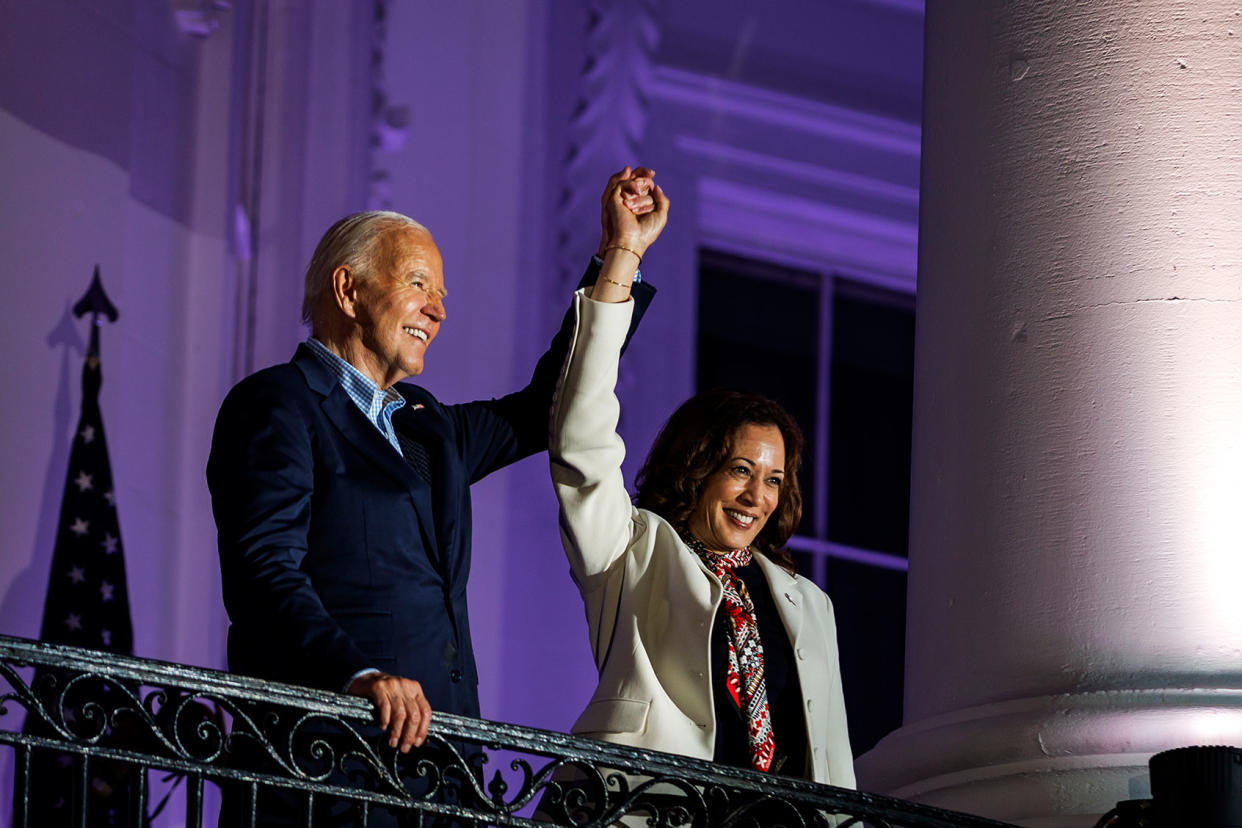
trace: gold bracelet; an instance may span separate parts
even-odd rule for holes
[[[638,260],[639,266],[641,266],[642,260],[642,256],[635,251],[622,245],[613,245],[605,248],[605,253],[611,250],[618,249],[628,252],[635,256]]]
[[[622,288],[628,289],[632,288],[632,284],[628,284],[617,281],[603,276],[598,277],[606,282],[608,282],[618,286]]]

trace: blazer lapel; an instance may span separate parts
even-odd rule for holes
[[[405,459],[364,416],[336,380],[310,351],[302,344],[296,353],[293,361],[302,371],[312,389],[322,395],[321,409],[346,440],[377,467],[409,489],[419,520],[423,543],[433,561],[439,567],[440,553],[436,540],[434,513],[430,488],[418,475]]]
[[[796,579],[778,565],[761,554],[754,555],[769,585],[774,601],[791,643],[796,652],[798,645],[798,639],[803,625],[804,611],[802,604],[804,597],[797,587]]]

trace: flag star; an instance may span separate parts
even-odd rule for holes
[[[85,581],[85,571],[79,566],[74,566],[68,573],[69,578],[75,583],[79,584]]]
[[[73,482],[78,486],[80,492],[84,492],[91,489],[93,487],[92,476],[83,471],[78,476]]]
[[[77,631],[82,629],[82,626],[80,616],[72,612],[66,619],[64,623],[71,630]]]
[[[113,491],[109,490],[108,492],[104,493],[104,497],[111,506],[115,507],[115,495]]]
[[[82,439],[84,443],[91,443],[95,436],[95,431],[94,427],[90,425],[86,425],[80,433],[79,435]]]
[[[117,550],[119,539],[113,536],[109,533],[106,533],[101,545],[107,555],[113,555]]]
[[[70,531],[71,531],[80,537],[86,535],[89,530],[89,522],[79,517],[75,519],[73,523],[70,527]]]
[[[110,630],[106,628],[101,630],[100,636],[102,643],[106,646],[111,646],[111,640],[112,635]]]
[[[106,581],[102,581],[100,588],[101,598],[103,602],[111,601],[113,598],[114,586]]]

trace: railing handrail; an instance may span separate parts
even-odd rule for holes
[[[714,786],[765,797],[793,797],[799,806],[831,813],[865,813],[868,819],[893,820],[910,828],[1015,828],[1005,823],[873,794],[713,763],[694,758],[593,740],[563,733],[433,711],[429,733],[445,740],[472,743],[543,755],[572,757],[573,762],[649,776],[683,779],[697,786]],[[0,635],[0,671],[13,683],[12,664],[71,671],[116,682],[173,689],[186,696],[282,707],[372,726],[375,720],[371,704],[363,698],[228,673],[211,669]],[[0,741],[76,752],[213,777],[237,774],[212,763],[104,745],[74,745],[52,738],[0,731]],[[408,804],[399,794],[367,793],[368,801]],[[340,790],[329,784],[298,780],[298,788],[329,793]],[[286,782],[257,772],[247,777],[280,786]],[[20,691],[0,696],[0,715],[7,700],[22,701]]]

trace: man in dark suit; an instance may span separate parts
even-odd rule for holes
[[[228,664],[234,672],[368,697],[393,746],[405,751],[423,743],[432,709],[479,716],[476,672],[466,608],[466,585],[471,553],[470,483],[546,447],[548,410],[569,336],[564,324],[525,388],[498,399],[446,406],[421,387],[399,382],[422,372],[426,353],[446,316],[442,260],[430,233],[411,219],[391,212],[354,214],[336,223],[322,238],[307,270],[303,315],[312,325],[312,335],[288,363],[265,369],[243,380],[226,397],[217,420],[207,472],[217,527],[225,604],[230,618]],[[648,195],[651,171],[626,168],[608,183],[629,179],[623,219],[605,212],[600,257],[622,255],[634,233],[658,233],[665,220]],[[636,322],[654,292],[645,285],[635,285]],[[598,259],[587,273],[593,283]]]

